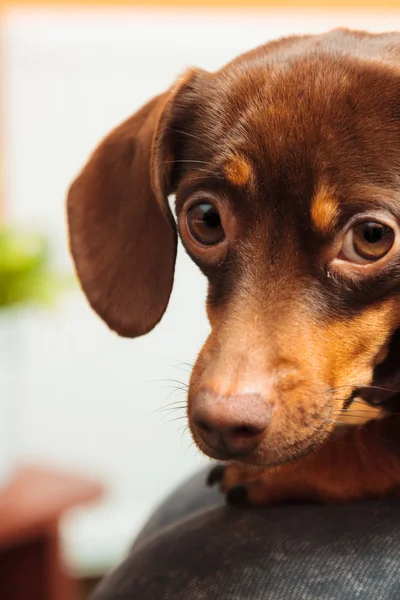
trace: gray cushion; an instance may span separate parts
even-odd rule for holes
[[[241,509],[222,505],[222,497],[205,486],[206,473],[202,472],[184,484],[156,511],[139,536],[128,558],[103,581],[91,600],[248,600],[299,600],[398,600],[400,596],[400,514],[398,501],[371,501],[341,506],[293,505],[261,509]]]

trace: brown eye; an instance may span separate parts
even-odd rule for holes
[[[215,245],[221,242],[225,236],[218,210],[211,203],[202,203],[194,206],[187,212],[187,222],[189,231],[195,240],[204,245],[209,246]]]
[[[344,238],[341,253],[345,259],[351,262],[359,264],[367,264],[375,262],[381,259],[389,252],[393,245],[395,240],[395,231],[390,227],[382,223],[373,221],[365,221],[354,225],[346,234]]]

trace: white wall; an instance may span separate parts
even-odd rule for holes
[[[64,532],[68,559],[75,568],[86,570],[109,566],[122,555],[144,516],[173,485],[206,460],[198,456],[187,433],[180,431],[186,420],[168,421],[179,415],[155,412],[166,404],[172,382],[156,382],[161,379],[188,380],[186,365],[176,366],[180,361],[192,363],[208,331],[204,310],[205,281],[181,251],[178,261],[176,281],[170,306],[161,326],[145,338],[132,341],[120,339],[110,333],[89,309],[82,295],[77,292],[51,313],[37,313],[26,322],[24,334],[23,393],[19,409],[19,453],[23,460],[48,462],[94,474],[109,485],[110,495],[100,506],[75,513],[65,522]],[[246,13],[183,13],[118,10],[113,12],[10,12],[3,25],[3,59],[5,82],[6,193],[10,216],[17,222],[33,225],[51,235],[59,266],[70,266],[65,239],[64,199],[66,188],[100,138],[152,96],[167,88],[179,73],[192,64],[214,70],[239,53],[278,36],[294,32],[314,32],[345,24],[377,31],[400,28],[400,14],[287,12]],[[182,393],[171,396],[169,401],[185,399]]]

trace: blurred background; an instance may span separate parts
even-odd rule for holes
[[[400,29],[400,0],[331,1],[199,0],[195,5],[181,0],[137,4],[74,3],[0,3],[1,65],[0,328],[0,597],[4,600],[82,600],[91,584],[121,560],[148,514],[175,485],[207,461],[196,452],[186,428],[185,411],[171,411],[169,403],[184,400],[191,365],[208,331],[204,308],[205,280],[180,250],[175,283],[169,308],[161,324],[149,336],[133,341],[118,338],[91,312],[75,280],[67,248],[64,204],[67,188],[100,138],[149,99],[167,88],[184,69],[193,64],[213,71],[238,54],[276,37],[293,33],[315,33],[339,26],[378,31]]]

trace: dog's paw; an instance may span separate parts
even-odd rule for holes
[[[219,489],[225,496],[228,504],[239,506],[264,505],[269,504],[267,491],[268,485],[266,479],[266,471],[259,469],[242,467],[234,464],[223,465],[221,464],[214,467],[210,472],[207,479],[207,484],[210,486],[218,485]],[[265,494],[262,492],[265,488]]]
[[[214,466],[209,473],[207,479],[207,485],[211,487],[222,482],[224,477],[224,474],[227,468],[227,465],[224,465],[221,464]]]

